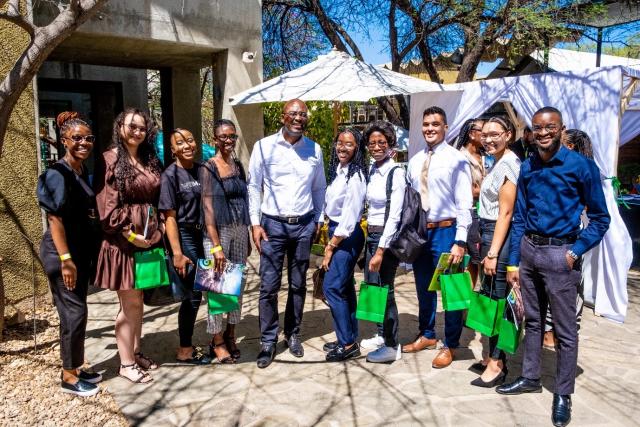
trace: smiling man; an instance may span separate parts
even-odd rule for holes
[[[318,223],[324,202],[326,184],[321,147],[303,135],[308,122],[308,109],[303,101],[295,99],[285,103],[281,119],[283,126],[278,133],[264,138],[255,144],[250,158],[248,184],[250,216],[254,243],[260,254],[260,278],[259,312],[261,335],[261,349],[257,359],[257,367],[266,368],[274,360],[278,331],[278,294],[281,284],[284,259],[286,253],[288,262],[288,297],[285,311],[284,328],[285,342],[294,356],[302,357],[304,352],[299,336],[306,291],[306,274],[309,263],[311,243],[318,230]]]
[[[410,160],[408,167],[408,178],[413,188],[420,193],[423,212],[426,243],[421,253],[413,264],[413,268],[419,305],[419,332],[414,342],[402,347],[402,352],[415,352],[436,347],[435,323],[437,304],[437,293],[427,289],[442,252],[451,252],[450,262],[457,263],[461,261],[465,252],[468,229],[472,222],[471,211],[473,203],[470,166],[463,154],[445,142],[445,135],[448,128],[446,114],[441,108],[434,106],[424,110],[422,130],[427,146]],[[462,328],[462,310],[445,312],[445,334],[444,345],[432,362],[433,368],[444,368],[450,365],[454,357],[454,351],[458,347]]]
[[[541,352],[544,322],[548,304],[553,312],[554,325],[558,341],[556,376],[552,413],[552,421],[555,426],[566,426],[571,420],[571,395],[574,391],[578,349],[578,340],[575,310],[577,291],[581,278],[581,256],[598,244],[607,230],[610,220],[601,184],[600,172],[594,162],[562,146],[561,137],[564,127],[560,111],[552,107],[544,107],[537,111],[532,118],[532,128],[537,152],[523,163],[518,181],[516,205],[514,209],[507,281],[521,288],[525,311],[525,331],[522,375],[512,383],[498,387],[496,391],[501,394],[518,394],[530,392],[541,392]],[[589,221],[587,227],[581,230],[581,215],[585,208]]]

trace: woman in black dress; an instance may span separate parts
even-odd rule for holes
[[[197,150],[196,141],[190,131],[179,128],[170,133],[171,151],[175,161],[166,168],[162,175],[159,209],[165,216],[166,237],[171,250],[173,265],[182,285],[182,300],[178,317],[178,324],[180,343],[176,356],[177,362],[195,365],[209,364],[212,360],[192,345],[192,337],[197,314],[202,298],[202,292],[193,290],[195,275],[195,265],[198,259],[204,258],[203,249],[203,227],[201,217],[201,186],[199,180],[201,164],[195,161]]]
[[[56,308],[60,318],[60,347],[62,362],[61,392],[83,396],[92,396],[99,392],[98,382],[102,379],[100,374],[86,372],[80,368],[84,363],[84,344],[87,319],[87,295],[88,285],[94,274],[96,249],[98,240],[95,196],[88,182],[88,174],[82,163],[90,156],[95,139],[88,124],[79,118],[78,112],[63,112],[57,116],[60,139],[66,150],[64,157],[41,175],[38,182],[37,192],[39,203],[47,215],[49,227],[44,234],[40,250],[40,257],[47,275]]]

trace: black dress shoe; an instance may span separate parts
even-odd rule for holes
[[[552,422],[554,426],[558,427],[562,427],[566,426],[570,423],[571,419],[571,395],[560,395],[554,393],[552,412]]]
[[[273,361],[275,356],[276,344],[274,343],[266,343],[261,345],[261,350],[258,355],[257,360],[257,364],[258,368],[265,368],[269,366]]]
[[[303,347],[297,334],[293,334],[290,336],[285,338],[285,343],[289,349],[290,353],[296,357],[303,357],[304,353]]]
[[[504,368],[492,381],[486,382],[479,377],[469,383],[474,386],[486,388],[492,388],[499,385],[503,384],[508,374],[508,369]]]
[[[358,343],[354,343],[351,347],[347,349],[343,345],[338,345],[326,355],[326,362],[338,362],[343,361],[360,356],[360,348]]]
[[[470,366],[469,370],[482,374],[486,368],[487,365],[482,364],[482,362],[476,362]]]
[[[329,352],[337,348],[339,345],[338,341],[333,341],[335,342],[329,342],[324,344],[323,347],[323,351],[325,352]]]
[[[515,395],[525,393],[542,393],[542,388],[541,384],[539,380],[533,380],[522,377],[518,377],[513,383],[502,385],[496,388],[496,392],[500,394],[511,395]]]
[[[75,384],[68,383],[64,381],[61,381],[61,391],[65,393],[71,394],[83,397],[87,397],[92,396],[98,393],[100,389],[97,385],[90,383],[79,378]]]

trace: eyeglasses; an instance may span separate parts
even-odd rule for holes
[[[64,139],[69,139],[73,141],[75,143],[79,143],[83,142],[83,141],[87,143],[92,144],[94,143],[96,139],[94,135],[88,135],[84,136],[78,135],[73,135],[69,137],[63,136]]]
[[[470,132],[480,132],[483,130],[479,128],[472,128],[471,127]]]
[[[336,143],[336,147],[353,148],[357,147],[356,146],[356,144],[351,142],[343,142],[339,140]]]
[[[131,123],[127,125],[128,129],[132,132],[138,131],[141,133],[146,133],[147,131],[146,125],[144,126],[139,126]]]
[[[385,140],[379,140],[375,141],[370,141],[367,143],[367,147],[369,148],[373,148],[376,146],[380,147],[384,147],[388,145],[388,142]]]
[[[238,139],[238,135],[234,134],[229,134],[231,135],[216,135],[215,138],[221,141],[235,141]]]
[[[504,130],[503,132],[497,133],[486,134],[482,134],[480,138],[482,140],[480,141],[495,140],[497,139],[505,133]]]
[[[541,133],[543,129],[547,131],[549,133],[554,133],[560,128],[556,125],[552,124],[544,126],[532,126],[532,131],[535,133]]]
[[[285,115],[292,119],[294,119],[297,117],[303,118],[304,119],[308,118],[308,113],[303,111],[299,111],[295,112],[289,112],[285,113]]]

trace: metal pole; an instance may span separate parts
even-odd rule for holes
[[[597,41],[596,62],[596,67],[600,67],[601,62],[602,44],[603,32],[603,28],[599,27],[597,30]]]

